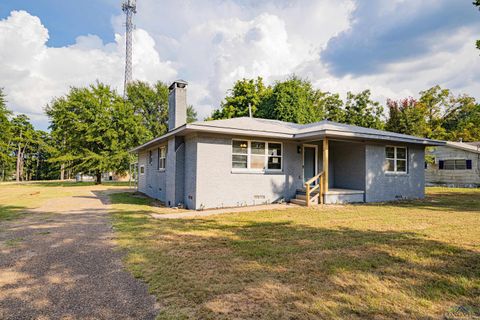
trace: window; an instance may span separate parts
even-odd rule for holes
[[[152,150],[150,150],[149,153],[149,164],[151,165],[153,161]]]
[[[144,174],[145,173],[145,169],[144,166],[140,166],[140,174]]]
[[[472,160],[462,159],[452,159],[448,160],[439,160],[439,169],[442,170],[468,170],[472,169]]]
[[[268,171],[282,171],[282,143],[277,143],[261,141],[237,140],[232,140],[232,169],[244,169],[261,172]]]
[[[165,170],[166,166],[166,155],[167,151],[166,146],[164,146],[157,149],[158,154],[157,152],[158,159],[157,166],[157,170]]]
[[[248,168],[248,141],[240,141],[234,140],[232,146],[232,168],[241,168],[245,169]]]
[[[387,172],[400,173],[407,173],[407,147],[400,147],[386,146],[386,159],[388,164],[387,167]]]
[[[250,168],[252,169],[265,170],[265,149],[266,143],[264,142],[252,141],[250,145],[251,145],[251,149]]]
[[[282,149],[282,145],[279,143],[269,143],[268,146],[268,161],[267,168],[270,170],[281,170]]]

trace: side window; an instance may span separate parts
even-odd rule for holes
[[[401,147],[387,146],[385,149],[385,156],[387,163],[387,172],[396,173],[406,173],[408,166],[408,161],[407,156],[408,152],[406,147]]]
[[[152,149],[151,151],[150,149],[149,154],[149,164],[151,165],[153,161]]]
[[[165,170],[166,166],[166,156],[167,150],[166,146],[165,146],[158,148],[158,160],[157,169],[160,170]]]
[[[448,159],[446,160],[440,160],[439,163],[439,169],[442,170],[471,170],[472,168],[472,160],[462,159]]]
[[[145,169],[144,166],[140,166],[140,174],[144,174],[145,173]]]

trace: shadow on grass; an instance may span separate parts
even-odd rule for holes
[[[448,214],[448,211],[467,212],[471,211],[480,213],[480,189],[465,189],[457,190],[453,189],[445,190],[439,189],[441,190],[430,190],[426,195],[425,199],[400,201],[394,202],[381,203],[359,204],[359,206],[381,206],[385,205],[394,206],[401,208],[426,209],[436,211],[442,211]]]
[[[74,211],[74,213],[42,212],[48,219],[28,219],[1,229],[0,236],[0,319],[39,319],[52,316],[57,319],[154,319],[157,312],[154,305],[154,299],[148,294],[144,285],[126,273],[120,261],[123,253],[115,248],[111,240],[111,229],[105,218],[109,212],[104,208],[88,208]],[[0,212],[4,212],[5,207],[0,207]],[[17,209],[7,208],[14,211]]]
[[[323,228],[296,224],[291,221],[260,222],[249,217],[240,220],[204,219],[158,221],[147,217],[148,212],[114,212],[116,228],[119,232],[119,243],[130,250],[128,264],[133,273],[147,281],[151,289],[165,305],[160,318],[168,318],[174,315],[197,318],[252,318],[275,319],[354,318],[442,318],[452,305],[466,305],[477,313],[480,307],[480,256],[478,252],[426,238],[412,232],[358,230],[351,228]]]
[[[19,217],[24,214],[25,214],[28,209],[26,207],[18,206],[4,205],[0,205],[0,222],[3,221],[11,220]]]
[[[153,208],[166,208],[163,202],[160,201],[147,196],[139,192],[133,190],[129,191],[125,192],[126,191],[120,192],[110,193],[108,196],[109,203],[113,204],[128,205],[135,205],[150,206]],[[92,191],[98,198],[104,198],[106,194],[102,191],[96,192],[98,191]]]

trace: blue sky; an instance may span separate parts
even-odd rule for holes
[[[262,1],[240,0],[138,0],[138,12],[134,19],[136,26],[134,37],[134,78],[151,82],[160,81],[169,82],[179,77],[189,81],[189,102],[195,106],[201,117],[207,116],[218,106],[233,82],[244,77],[262,76],[268,84],[295,74],[310,80],[316,88],[345,95],[347,91],[371,90],[375,99],[382,103],[388,98],[417,97],[419,92],[437,84],[451,89],[456,94],[466,93],[480,99],[480,51],[475,49],[474,43],[480,36],[480,12],[473,7],[470,0],[268,0]],[[10,108],[17,113],[26,113],[39,128],[48,128],[48,121],[43,110],[52,98],[65,94],[71,86],[84,86],[99,80],[122,92],[124,50],[123,17],[120,0],[1,0],[0,7],[0,85],[6,92]]]
[[[75,43],[76,37],[88,34],[93,34],[97,35],[107,42],[113,41],[114,37],[114,31],[111,22],[112,16],[122,13],[118,1],[112,0],[7,0],[3,0],[0,4],[0,19],[6,18],[12,10],[25,10],[31,14],[39,17],[44,25],[49,30],[50,38],[47,44],[55,47],[69,45]]]

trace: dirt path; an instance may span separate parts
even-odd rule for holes
[[[97,193],[89,192],[88,196],[75,196],[50,200],[26,218],[7,223],[0,223],[0,319],[154,319],[157,313],[154,297],[148,294],[146,285],[137,280],[124,270],[121,262],[122,254],[112,243],[113,235],[107,212],[109,207],[105,197]]]

